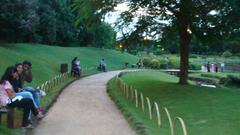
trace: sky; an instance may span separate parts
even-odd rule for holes
[[[105,17],[105,20],[104,21],[110,24],[111,24],[112,27],[115,27],[115,25],[114,24],[120,16],[121,13],[128,10],[128,8],[127,3],[121,3],[123,4],[119,4],[113,9],[116,11],[108,13]],[[126,32],[127,32],[134,28],[134,23],[130,26],[128,27],[130,28],[123,28],[123,31]],[[121,32],[117,29],[115,28],[115,30],[117,33],[117,38],[121,38],[122,36]]]
[[[119,4],[113,9],[116,11],[108,13],[105,17],[105,20],[104,21],[110,24],[111,24],[112,27],[115,27],[115,31],[117,32],[117,39],[122,37],[122,35],[120,31],[116,28],[114,24],[120,16],[121,13],[128,10],[129,9],[127,5],[127,3],[121,3],[123,4]],[[123,28],[122,30],[124,33],[128,33],[132,31],[133,29],[134,31],[134,26],[138,20],[137,17],[135,17],[134,19],[133,17],[133,22],[129,25],[128,26]],[[140,10],[136,12],[136,16],[137,16],[140,15],[144,14],[144,9],[140,9]],[[157,20],[159,23],[168,24],[169,24],[169,21]],[[149,36],[148,38],[150,38]],[[170,15],[170,12],[169,13]]]
[[[104,21],[110,24],[111,24],[112,27],[115,27],[115,31],[117,32],[117,39],[122,37],[122,36],[121,32],[117,29],[116,28],[114,24],[120,16],[121,13],[128,10],[129,9],[126,2],[124,3],[119,4],[113,9],[116,11],[108,13],[105,17],[105,20]],[[137,18],[138,17],[134,18],[132,24],[128,25],[128,27],[125,27],[121,30],[125,33],[128,33],[135,28],[134,27],[134,26],[138,20]],[[160,23],[166,24],[166,25],[170,24],[170,21],[162,20],[156,20]],[[210,15],[214,15],[219,14],[218,11],[213,10],[209,12]],[[139,15],[144,14],[144,10],[142,9],[138,11],[137,10],[136,15]],[[172,13],[169,11],[167,11],[167,14],[171,15]]]

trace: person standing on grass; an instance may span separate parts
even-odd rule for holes
[[[215,71],[217,74],[218,70],[218,63],[216,63],[215,66]]]
[[[168,57],[165,57],[164,60],[164,64],[166,68],[167,70],[168,68],[169,62]]]
[[[207,72],[210,72],[210,62],[208,60],[207,65]]]
[[[221,69],[221,72],[224,72],[225,65],[223,61],[220,65]]]

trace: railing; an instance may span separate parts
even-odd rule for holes
[[[67,73],[60,74],[43,83],[43,84],[37,87],[37,89],[40,89],[45,91],[46,93],[51,89],[59,84],[63,82],[68,78],[71,76],[70,72],[65,72]]]
[[[167,108],[165,107],[164,107],[160,110],[158,103],[154,101],[151,102],[150,98],[149,97],[145,97],[142,92],[139,92],[136,88],[135,90],[132,86],[128,86],[119,76],[120,76],[124,73],[122,71],[118,76],[117,74],[116,82],[117,86],[121,89],[120,90],[127,100],[128,99],[130,98],[131,103],[133,103],[136,108],[142,107],[141,108],[141,109],[144,113],[146,108],[145,106],[145,102],[146,102],[147,108],[147,113],[149,117],[150,120],[153,120],[153,115],[156,115],[156,123],[159,128],[162,126],[162,117],[164,113],[165,113],[168,119],[168,123],[170,127],[170,135],[174,135],[176,125],[178,122],[181,126],[182,131],[183,135],[187,135],[187,131],[186,126],[184,120],[180,117],[175,117],[174,120],[172,119],[170,114]]]

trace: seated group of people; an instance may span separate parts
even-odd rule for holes
[[[33,128],[31,121],[31,114],[35,115],[38,119],[40,119],[44,117],[43,113],[40,106],[40,97],[42,93],[42,91],[29,86],[24,86],[24,82],[32,82],[32,74],[31,70],[32,64],[28,61],[23,61],[25,62],[15,64],[15,66],[8,66],[6,70],[1,78],[0,83],[0,108],[3,109],[9,107],[15,107],[23,109],[23,114],[22,127],[27,128]]]

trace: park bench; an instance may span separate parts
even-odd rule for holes
[[[2,123],[2,115],[6,115],[7,119],[7,127],[10,128],[14,128],[14,108],[10,107],[12,108],[8,108],[7,110],[2,110],[4,109],[0,108],[0,126]]]

